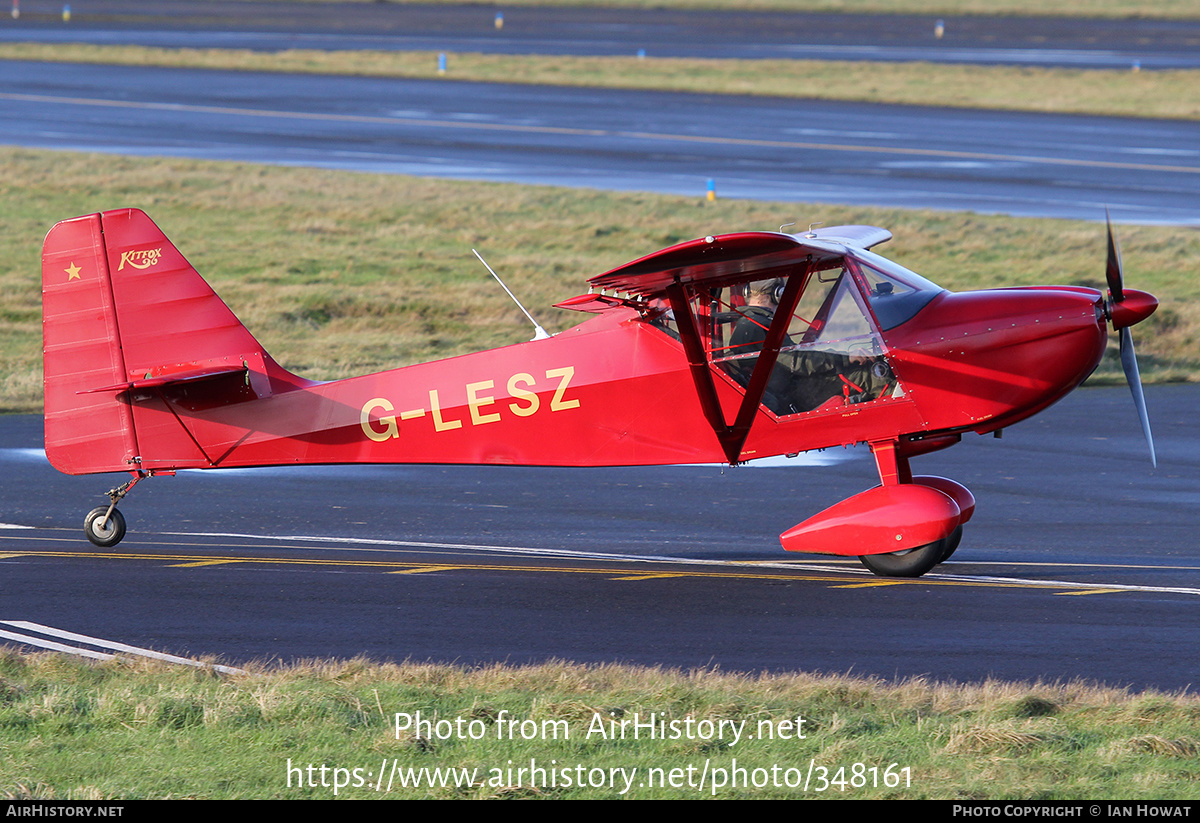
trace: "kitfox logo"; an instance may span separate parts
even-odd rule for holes
[[[122,272],[127,264],[136,269],[143,270],[155,265],[160,260],[162,248],[155,249],[148,249],[134,250],[123,252],[117,270]]]

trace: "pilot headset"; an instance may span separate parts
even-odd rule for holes
[[[757,293],[769,296],[774,304],[779,304],[781,301],[786,284],[786,278],[772,278],[772,279],[760,281],[755,281],[745,284],[744,289],[744,297],[748,300],[751,294]]]

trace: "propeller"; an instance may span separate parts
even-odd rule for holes
[[[1119,334],[1120,357],[1124,373],[1132,394],[1144,435],[1148,445],[1153,466],[1157,466],[1156,455],[1130,327],[1150,315],[1157,306],[1157,300],[1149,293],[1124,289],[1122,264],[1119,247],[1113,233],[1110,217],[1106,208],[1107,238],[1107,248],[1106,278],[1109,291],[1108,313],[1114,328]]]

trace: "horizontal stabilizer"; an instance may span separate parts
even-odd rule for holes
[[[235,366],[198,369],[165,374],[155,377],[148,374],[145,378],[86,390],[80,390],[80,394],[100,392],[119,392],[137,389],[157,388],[187,383],[193,383],[228,375],[242,373],[249,381],[249,370],[246,364]]]

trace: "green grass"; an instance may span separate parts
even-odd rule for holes
[[[1159,71],[1089,70],[917,63],[891,63],[787,60],[744,60],[472,54],[449,54],[446,78],[460,80],[758,95],[792,99],[822,99],[904,104],[1184,119],[1200,118],[1200,70]],[[439,78],[436,52],[338,52],[294,50],[273,53],[238,50],[210,50],[0,43],[0,59],[57,61],[412,78]]]
[[[535,666],[466,668],[428,664],[379,665],[360,660],[302,664],[227,674],[125,660],[95,664],[49,654],[24,655],[0,649],[0,797],[54,799],[223,798],[332,798],[334,769],[345,769],[339,798],[617,798],[616,789],[562,786],[562,770],[638,769],[629,798],[929,798],[965,800],[1191,799],[1200,773],[1200,698],[1072,684],[937,684],[920,679],[902,682],[797,674],[760,675],[553,663]],[[375,791],[378,769],[477,768],[472,786]],[[674,739],[600,735],[595,724],[646,719],[651,713],[680,731]],[[732,773],[736,763],[746,778],[766,785],[712,787],[712,776]],[[677,770],[680,785],[654,788],[644,785],[650,769]],[[557,769],[556,781],[507,771],[531,762]],[[461,721],[464,734],[413,725],[418,711],[425,720]],[[504,720],[533,721],[526,740],[516,731],[498,740]],[[723,739],[700,733],[699,722],[726,723]],[[809,788],[771,785],[771,779],[801,781],[813,769]],[[396,729],[396,713],[409,715],[408,728]],[[901,785],[883,785],[890,765]],[[731,724],[745,724],[735,744]],[[710,783],[697,787],[707,763]]]
[[[518,342],[530,337],[529,325],[470,252],[476,247],[552,333],[580,322],[582,316],[548,307],[586,289],[585,279],[663,247],[706,234],[751,229],[775,230],[784,223],[871,224],[890,228],[897,238],[879,250],[950,289],[1050,283],[1101,285],[1105,253],[1103,227],[1092,223],[827,205],[704,199],[700,177],[695,198],[427,179],[334,171],[0,148],[0,318],[0,407],[6,411],[41,412],[40,242],[55,221],[91,212],[134,205],[146,211],[280,363],[312,379],[334,379]],[[1120,226],[1128,285],[1155,292],[1163,306],[1135,332],[1146,381],[1200,379],[1200,305],[1194,300],[1194,268],[1200,256],[1200,232],[1178,227]],[[1103,373],[1117,375],[1120,367],[1108,362]]]

